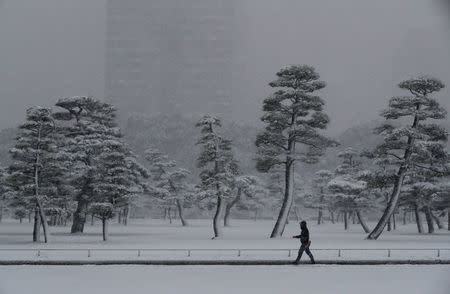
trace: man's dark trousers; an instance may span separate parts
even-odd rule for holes
[[[299,250],[297,259],[296,259],[295,263],[299,263],[302,256],[303,252],[307,252],[306,253],[310,258],[312,263],[315,263],[314,258],[312,254],[309,249],[309,246],[302,244]]]

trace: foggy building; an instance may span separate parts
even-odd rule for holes
[[[131,113],[181,113],[190,115],[208,112],[223,114],[230,112],[232,75],[231,64],[233,49],[232,41],[234,9],[231,0],[108,0],[107,17],[106,62],[105,77],[106,81],[105,94],[106,99],[118,107],[123,118]]]

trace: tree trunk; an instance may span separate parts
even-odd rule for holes
[[[258,210],[256,207],[254,215],[254,220],[256,223],[258,214]]]
[[[443,229],[444,228],[439,218],[440,217],[438,217],[431,212],[431,214],[439,229]]]
[[[19,218],[20,224],[22,224],[23,220],[23,218]]]
[[[0,223],[2,222],[3,216],[3,208],[4,210],[3,205],[3,200],[0,200]]]
[[[343,212],[344,222],[344,226],[345,230],[348,230],[348,215],[347,211],[345,211]]]
[[[119,209],[118,214],[118,220],[117,218],[118,224],[122,224],[122,211],[123,210]]]
[[[450,208],[448,208],[447,211],[447,219],[448,231],[450,231]]]
[[[415,217],[418,230],[418,231],[421,235],[423,233],[423,229],[422,222],[419,209],[417,204],[416,206],[415,204],[414,209]]]
[[[167,217],[167,208],[164,208],[164,213],[163,220],[165,221]]]
[[[335,224],[334,213],[333,211],[330,211],[330,216],[332,224]]]
[[[39,210],[37,206],[36,205],[34,217],[33,235],[33,242],[39,242],[40,240],[40,221]]]
[[[360,224],[361,224],[362,227],[365,233],[369,233],[370,231],[364,220],[361,215],[361,212],[358,210],[356,210],[356,214]]]
[[[434,233],[434,226],[433,219],[431,215],[431,210],[429,206],[425,206],[427,207],[424,207],[424,211],[426,218],[426,220],[428,228],[428,233],[430,234]]]
[[[289,213],[293,200],[293,184],[294,168],[294,164],[292,161],[290,164],[286,164],[285,177],[285,189],[283,201],[281,209],[275,225],[272,231],[270,238],[277,238],[281,237],[284,230]],[[288,162],[290,159],[288,156]]]
[[[187,227],[188,226],[188,222],[185,220],[183,212],[183,208],[181,204],[181,202],[178,198],[176,201],[176,202],[178,210],[179,217],[181,221],[183,227]]]
[[[169,222],[171,224],[172,224],[172,220],[171,207],[169,207],[167,211],[168,212]]]
[[[241,198],[242,190],[241,188],[238,188],[237,194],[235,198],[229,203],[228,202],[225,208],[224,222],[224,226],[229,226],[229,218],[231,210],[234,206],[235,204],[239,202],[240,198]]]
[[[106,218],[102,218],[102,229],[103,241],[107,241],[108,239],[108,220]]]
[[[396,230],[396,215],[394,212],[392,215],[393,226],[393,230]]]
[[[319,225],[323,223],[322,220],[322,216],[323,214],[322,209],[319,209],[318,214],[318,220],[317,224]]]
[[[128,203],[124,211],[123,223],[126,227],[128,225],[130,217],[131,211],[131,205],[129,204]]]
[[[91,226],[94,226],[94,221],[95,223],[94,218],[94,214],[91,214]]]
[[[31,222],[32,216],[32,212],[30,211],[28,211],[28,220],[30,224]]]
[[[71,232],[72,234],[77,233],[83,233],[86,220],[86,216],[87,208],[88,204],[86,200],[82,199],[80,199],[77,204],[77,208],[73,215],[73,223],[71,228]]]
[[[43,228],[44,238],[44,242],[47,243],[49,242],[49,230],[46,216],[44,210],[40,201],[38,197],[36,200],[36,202],[38,207],[41,224]]]
[[[405,209],[403,212],[403,225],[406,225],[406,220],[407,212]]]
[[[216,210],[213,221],[214,238],[218,238],[222,236],[222,231],[220,226],[220,222],[222,213],[223,201],[222,196],[218,196],[217,199],[217,203]]]
[[[296,205],[294,208],[294,211],[297,223],[298,222],[300,222],[300,217],[298,212],[298,208]]]
[[[392,230],[392,226],[391,217],[389,217],[387,224],[387,231],[391,232],[390,231]]]

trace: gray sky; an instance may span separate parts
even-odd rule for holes
[[[427,73],[437,76],[448,85],[439,97],[442,103],[449,109],[450,79],[450,7],[447,0],[288,0],[238,0],[236,26],[238,30],[235,66],[238,70],[234,80],[234,118],[248,122],[257,122],[260,115],[261,103],[271,90],[267,85],[279,68],[287,64],[309,64],[314,66],[329,85],[322,93],[327,102],[327,110],[333,122],[330,128],[332,134],[356,124],[375,119],[390,95],[399,93],[394,87],[400,80],[422,73]],[[58,97],[76,95],[92,95],[102,98],[104,90],[105,0],[0,0],[0,128],[12,126],[23,120],[26,107],[37,105],[52,105]]]

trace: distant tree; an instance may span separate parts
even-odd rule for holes
[[[358,159],[358,152],[352,148],[348,148],[338,154],[338,157],[342,159],[342,162],[336,169],[334,178],[328,183],[327,188],[333,196],[332,204],[343,213],[345,229],[348,230],[348,217],[350,213],[356,213],[359,221],[364,231],[368,234],[369,230],[361,214],[361,210],[369,206],[367,196],[371,194],[364,193],[368,184],[360,179],[361,163]]]
[[[180,220],[183,226],[188,226],[188,223],[184,216],[183,210],[185,203],[189,198],[189,189],[187,179],[190,171],[180,168],[176,168],[176,162],[169,159],[167,155],[163,154],[158,149],[151,148],[146,151],[146,160],[151,164],[150,172],[152,176],[152,183],[150,191],[154,196],[170,208],[172,206],[176,206],[179,214]],[[171,218],[170,211],[169,212],[169,218]]]
[[[40,228],[41,224],[43,228],[45,243],[49,242],[49,232],[46,214],[45,213],[45,204],[56,193],[56,184],[58,168],[57,165],[57,153],[55,141],[55,123],[53,119],[51,108],[34,107],[27,110],[27,117],[26,122],[19,126],[20,131],[16,141],[15,147],[10,150],[13,161],[9,168],[8,185],[12,190],[14,195],[19,198],[21,203],[31,203],[35,208],[35,221],[33,235],[33,242],[39,241]]]
[[[21,224],[22,222],[24,217],[25,218],[27,215],[27,210],[23,208],[19,208],[14,211],[14,215],[17,220],[18,218]]]
[[[235,180],[235,191],[236,195],[231,201],[227,202],[225,209],[224,220],[224,226],[229,226],[229,221],[231,210],[235,205],[240,205],[240,210],[249,209],[256,209],[262,204],[258,196],[263,193],[262,188],[263,189],[262,185],[260,181],[257,177],[251,176],[237,176]]]
[[[304,207],[316,209],[318,210],[318,219],[317,221],[318,225],[323,224],[323,209],[330,209],[333,205],[330,201],[329,193],[327,189],[328,182],[332,179],[334,175],[331,171],[325,170],[321,170],[316,172],[312,181],[312,193],[306,193],[303,198]]]
[[[293,201],[294,179],[294,168],[296,160],[306,163],[316,163],[319,156],[323,154],[324,149],[334,145],[333,141],[319,134],[318,130],[325,129],[330,120],[323,111],[324,101],[318,96],[313,93],[325,87],[325,82],[319,80],[320,76],[313,67],[305,65],[299,66],[295,65],[284,68],[277,73],[277,79],[269,84],[272,88],[282,88],[264,100],[263,109],[265,113],[261,119],[266,125],[265,130],[257,136],[256,144],[258,148],[257,169],[261,172],[268,172],[276,166],[281,164],[284,168],[284,193],[282,205],[275,225],[271,234],[271,238],[280,237],[284,230]]]
[[[216,210],[213,221],[214,238],[222,237],[220,222],[223,210],[224,201],[232,197],[232,188],[234,184],[235,177],[238,173],[238,168],[233,154],[231,141],[221,136],[216,130],[221,127],[221,122],[217,117],[206,115],[195,125],[201,129],[201,135],[197,143],[202,149],[196,165],[201,169],[200,176],[200,182],[198,186],[201,193],[200,198],[216,199]]]
[[[0,222],[2,221],[4,212],[7,206],[7,194],[8,190],[6,182],[7,174],[8,176],[6,168],[4,168],[0,166]]]
[[[445,86],[442,82],[436,79],[427,77],[420,77],[401,82],[398,86],[402,89],[409,91],[411,95],[407,96],[394,97],[390,99],[388,108],[382,112],[382,116],[388,120],[411,120],[411,125],[397,127],[389,123],[382,126],[377,129],[378,133],[384,135],[384,142],[376,147],[373,153],[375,158],[385,158],[391,162],[397,169],[394,185],[389,197],[389,201],[383,214],[376,226],[367,238],[375,240],[381,235],[385,226],[397,207],[403,181],[411,167],[429,169],[434,169],[433,164],[438,161],[447,156],[444,143],[447,139],[447,133],[443,128],[435,124],[430,123],[428,124],[424,123],[427,119],[432,119],[436,120],[445,118],[447,113],[434,98],[430,97],[431,94],[439,91]]]
[[[89,210],[91,214],[98,218],[102,221],[102,233],[103,241],[107,241],[108,239],[109,234],[108,227],[108,220],[113,218],[114,216],[114,208],[113,204],[109,203],[93,202],[90,206]]]

